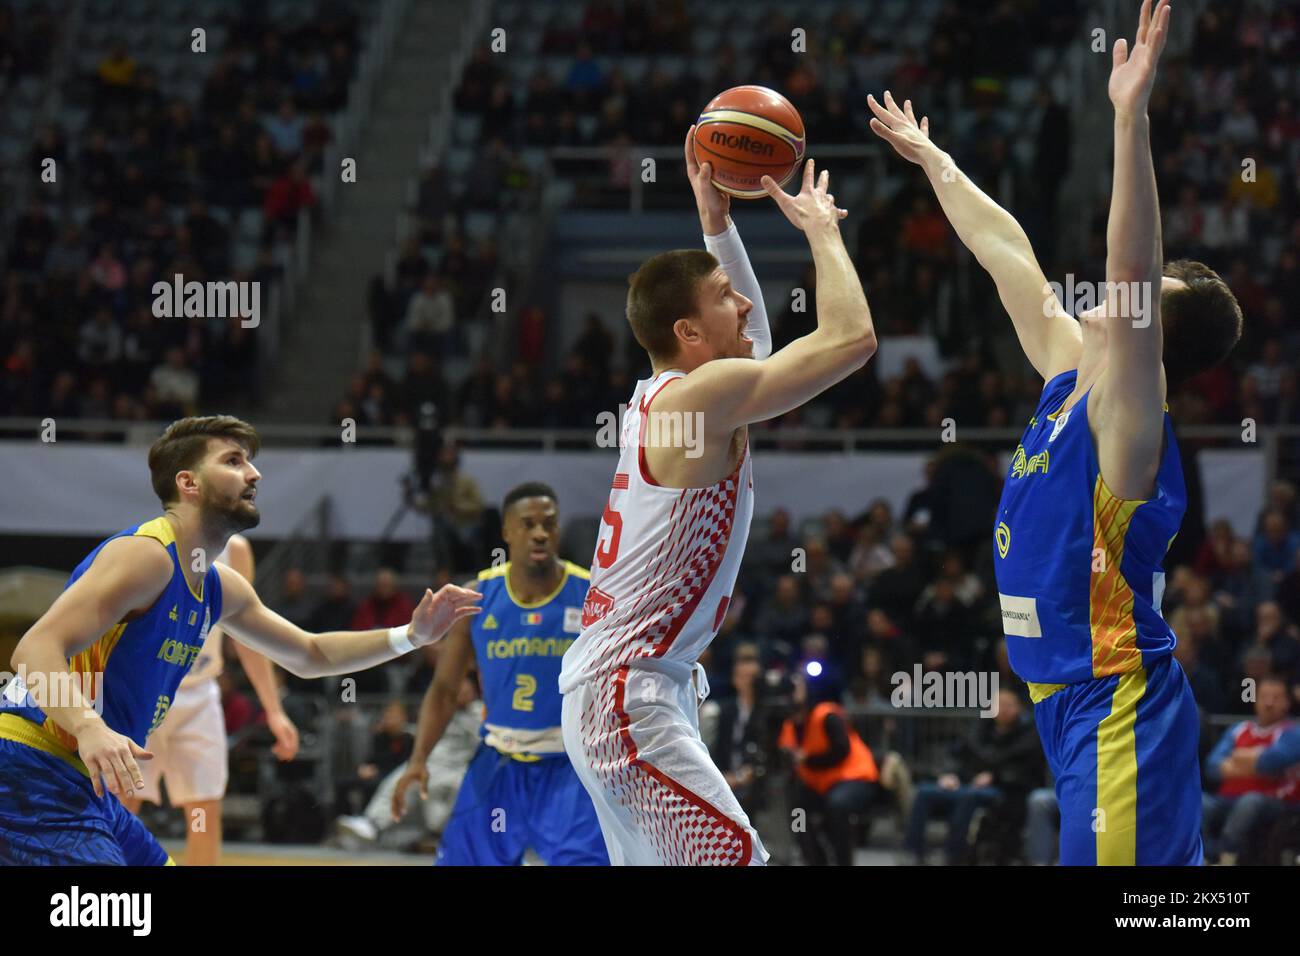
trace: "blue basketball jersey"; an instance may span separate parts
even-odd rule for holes
[[[1170,417],[1165,413],[1164,447],[1151,499],[1126,501],[1115,496],[1102,479],[1087,417],[1089,391],[1067,412],[1060,411],[1075,387],[1078,372],[1070,370],[1049,381],[1011,462],[996,518],[994,563],[1010,664],[1018,675],[1032,684],[1067,684],[1135,671],[1171,653],[1176,639],[1160,611],[1164,585],[1163,559],[1179,528],[1186,508],[1186,488]]]
[[[80,578],[109,541],[126,536],[151,537],[167,549],[173,564],[173,576],[161,595],[142,615],[113,625],[90,646],[68,661],[70,675],[84,695],[92,697],[105,722],[113,730],[127,736],[143,747],[147,737],[164,719],[182,679],[199,654],[210,628],[221,615],[221,587],[216,567],[208,567],[198,594],[192,593],[184,575],[172,527],[163,516],[115,534],[98,545],[73,571],[64,590]],[[24,742],[57,753],[75,752],[78,743],[37,708],[24,685],[12,680],[0,698],[0,714],[21,717],[32,724],[20,734]]]
[[[589,571],[565,560],[563,578],[554,593],[535,603],[521,603],[511,594],[508,575],[510,563],[479,573],[476,587],[483,595],[481,612],[471,620],[471,634],[479,669],[485,712],[484,736],[493,727],[531,732],[560,728],[562,696],[557,686],[563,655],[581,631],[582,608],[588,591]]]

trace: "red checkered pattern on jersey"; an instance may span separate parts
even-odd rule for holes
[[[608,669],[615,669],[636,659],[663,655],[696,609],[711,584],[725,554],[733,527],[740,473],[740,466],[726,479],[705,489],[684,489],[669,517],[673,532],[664,539],[645,570],[649,582],[638,598],[624,603],[602,624],[608,635],[591,653],[596,661],[609,657]]]
[[[743,826],[658,768],[640,758],[629,727],[630,719],[623,706],[628,667],[596,680],[591,698],[581,719],[583,747],[587,765],[615,801],[632,812],[637,823],[664,865],[695,866],[747,866],[752,856],[752,839]]]

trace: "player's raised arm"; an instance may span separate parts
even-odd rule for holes
[[[88,569],[56,599],[49,609],[20,640],[12,655],[13,668],[23,677],[32,699],[55,724],[77,739],[79,755],[90,772],[96,794],[103,795],[101,776],[111,792],[122,795],[144,784],[134,759],[153,756],[129,738],[112,730],[81,693],[76,681],[56,681],[52,677],[69,672],[68,660],[91,646],[99,637],[131,615],[148,609],[166,588],[174,572],[171,556],[153,538],[123,537],[106,543]],[[56,687],[61,693],[57,700],[50,695]]]
[[[299,677],[312,678],[349,673],[386,663],[418,647],[433,643],[442,638],[455,622],[479,614],[480,593],[448,584],[435,593],[427,589],[408,626],[404,628],[328,632],[320,634],[306,632],[265,606],[249,583],[231,569],[217,564],[222,586],[222,614],[220,622],[233,636]]]
[[[736,227],[729,215],[731,198],[712,184],[712,165],[707,162],[700,164],[697,160],[694,145],[695,125],[688,129],[685,145],[686,169],[697,203],[706,248],[717,260],[731,281],[733,288],[752,302],[744,333],[753,343],[753,357],[758,360],[766,359],[772,351],[772,337],[762,291]]]
[[[1162,328],[1159,311],[1163,257],[1160,219],[1147,107],[1159,57],[1167,40],[1170,11],[1168,0],[1160,0],[1152,10],[1152,0],[1143,0],[1138,30],[1131,53],[1122,37],[1115,42],[1108,90],[1114,109],[1114,170],[1107,238],[1107,370],[1097,389],[1098,414],[1107,424],[1098,443],[1099,464],[1106,482],[1117,495],[1127,498],[1145,498],[1158,467],[1164,417],[1165,382],[1162,361]]]
[[[804,232],[811,248],[817,275],[817,328],[761,362],[732,358],[710,361],[696,369],[656,401],[656,409],[704,412],[704,428],[717,436],[744,425],[773,418],[804,403],[864,365],[877,348],[871,316],[858,276],[838,230],[841,212],[828,190],[828,174],[824,172],[816,183],[813,160],[807,160],[800,194],[790,197],[769,177],[763,177],[763,185],[793,224]]]
[[[407,767],[397,783],[392,800],[393,820],[399,820],[404,810],[406,792],[413,783],[419,783],[421,799],[427,799],[427,763],[429,755],[442,737],[448,725],[458,709],[458,699],[462,683],[474,659],[474,652],[470,630],[470,623],[467,619],[458,621],[453,625],[441,650],[434,676],[421,703],[417,724],[417,733]],[[465,587],[472,588],[473,581]]]
[[[947,217],[959,237],[996,284],[1001,301],[1010,316],[1027,359],[1045,380],[1077,366],[1083,343],[1078,325],[1069,317],[1047,281],[1025,233],[1013,216],[990,198],[956,167],[952,157],[930,141],[928,116],[917,122],[910,99],[901,108],[887,90],[882,104],[869,94],[868,105],[874,114],[869,126],[904,158],[922,167]]]

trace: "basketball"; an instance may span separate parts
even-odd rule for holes
[[[769,175],[780,185],[785,185],[799,166],[805,154],[805,126],[797,110],[783,95],[766,87],[747,85],[730,88],[716,96],[706,105],[697,122],[694,137],[696,156],[699,163],[712,163],[712,182],[720,190],[736,198],[755,199],[766,195],[761,183],[762,176]]]

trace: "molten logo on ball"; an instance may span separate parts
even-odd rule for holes
[[[710,143],[716,146],[722,146],[732,150],[752,153],[768,157],[774,156],[775,150],[772,144],[759,141],[746,134],[738,135],[731,135],[719,130],[714,130],[710,136]]]

